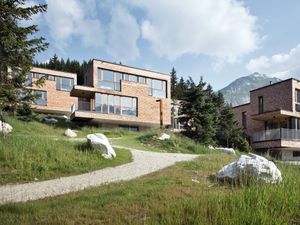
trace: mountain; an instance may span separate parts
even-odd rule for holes
[[[256,89],[270,84],[270,82],[275,83],[281,81],[279,78],[274,77],[270,77],[264,74],[262,74],[255,72],[253,74],[239,78],[234,81],[227,86],[220,90],[220,92],[224,95],[225,101],[233,106],[236,106],[242,104],[248,103],[250,99],[250,90]]]

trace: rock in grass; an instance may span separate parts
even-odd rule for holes
[[[43,118],[39,121],[49,124],[55,124],[59,121],[57,119],[53,118]]]
[[[170,138],[170,135],[166,134],[167,133],[163,133],[157,138],[162,141],[167,140],[171,139]]]
[[[87,139],[89,144],[92,148],[100,150],[101,153],[104,158],[112,158],[116,157],[116,154],[114,150],[110,144],[106,136],[100,133],[97,133],[93,134],[89,134],[87,135]]]
[[[261,156],[253,154],[249,154],[252,156],[243,155],[237,160],[223,167],[217,174],[217,178],[222,179],[238,179],[244,177],[250,177],[259,181],[267,183],[277,183],[282,181],[281,173],[274,163]]]
[[[232,148],[218,147],[216,148],[215,149],[223,152],[229,154],[235,154],[235,150]]]
[[[12,126],[7,123],[0,121],[0,133],[7,134],[11,132],[12,132],[13,128]]]
[[[73,130],[69,129],[68,129],[66,131],[65,129],[64,135],[68,137],[73,138],[77,137],[77,135]]]

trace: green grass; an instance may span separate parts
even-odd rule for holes
[[[111,140],[112,144],[144,150],[162,152],[184,153],[197,154],[204,154],[213,153],[213,150],[210,150],[207,148],[180,134],[169,132],[165,130],[154,129],[146,132],[142,132],[134,136],[133,135],[129,136],[122,137],[118,139]],[[162,141],[156,138],[162,133],[168,133],[171,139]]]
[[[82,173],[110,166],[115,166],[132,161],[131,160],[131,153],[128,151],[120,149],[116,149],[117,158],[110,160],[104,159],[98,151],[89,149],[86,143],[80,143],[60,140],[56,141],[46,138],[31,136],[33,137],[13,136],[14,135],[0,138],[1,143],[0,148],[0,184],[32,181],[36,178],[42,180]]]
[[[38,136],[53,138],[68,139],[64,135],[64,131],[68,128],[75,130],[79,138],[82,137],[86,137],[87,134],[96,133],[102,133],[108,137],[111,138],[127,136],[133,136],[137,134],[137,132],[133,132],[122,129],[107,129],[99,127],[90,125],[86,126],[80,126],[74,122],[66,121],[62,116],[58,115],[36,114],[33,120],[29,121],[23,121],[19,119],[8,116],[4,117],[6,122],[13,126],[13,134],[16,136],[26,136],[34,134]],[[51,125],[41,122],[39,120],[46,117],[58,119],[58,123]]]
[[[72,194],[23,204],[8,204],[0,207],[0,220],[2,224],[111,224],[115,225],[122,224],[168,224],[172,225],[181,224],[228,224],[232,225],[249,224],[300,224],[300,181],[299,177],[300,167],[284,165],[278,165],[283,175],[283,182],[277,185],[259,184],[254,183],[249,186],[233,186],[219,183],[209,177],[214,174],[224,165],[232,161],[235,157],[224,154],[211,154],[202,156],[194,161],[179,163],[174,166],[161,171],[133,181],[107,185]],[[194,183],[192,179],[199,181]]]

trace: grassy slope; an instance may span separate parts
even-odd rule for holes
[[[0,207],[0,221],[4,224],[111,224],[168,224],[172,225],[181,224],[263,224],[296,224],[300,222],[300,190],[299,167],[280,165],[283,176],[283,182],[278,185],[254,184],[249,187],[233,187],[226,185],[221,185],[207,178],[217,171],[225,164],[233,160],[233,156],[212,154],[200,157],[195,161],[179,163],[172,167],[134,181],[120,183],[119,185],[112,184],[80,192],[45,200],[20,204],[11,204]],[[191,181],[196,179],[199,183]]]
[[[111,160],[104,159],[96,150],[92,150],[84,143],[78,143],[65,140],[54,140],[54,138],[64,138],[63,133],[66,128],[48,125],[37,122],[24,122],[7,116],[6,121],[13,126],[13,132],[6,137],[0,136],[0,184],[32,181],[36,178],[42,180],[63,176],[78,174],[110,166],[115,166],[126,163],[131,162],[131,152],[120,149],[116,149],[117,157]]]
[[[179,134],[175,134],[171,132],[163,131],[167,133],[171,136],[170,140],[162,141],[156,139],[152,137],[157,137],[163,132],[157,128],[156,130],[152,130],[135,135],[127,136],[112,140],[111,139],[112,144],[144,150],[162,152],[184,153],[197,154],[206,154],[214,152],[203,146],[198,144],[192,140],[185,137]]]

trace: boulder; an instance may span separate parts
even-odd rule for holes
[[[11,132],[12,132],[13,127],[7,123],[0,121],[0,133],[7,134]]]
[[[43,118],[39,121],[49,124],[55,124],[59,121],[57,119],[53,118]]]
[[[167,140],[171,139],[170,138],[170,135],[166,134],[167,133],[163,133],[157,138],[162,141]]]
[[[243,155],[238,159],[236,161],[229,164],[223,167],[217,174],[217,178],[222,179],[226,178],[233,179],[238,179],[242,177],[242,176],[251,177],[259,181],[267,183],[277,183],[282,181],[281,173],[274,163],[261,156],[253,154],[249,154],[251,156]]]
[[[66,136],[72,138],[78,137],[77,136],[77,135],[73,130],[69,129],[67,129],[67,131],[66,129],[64,133],[65,135]]]
[[[216,148],[215,149],[223,152],[229,154],[235,154],[235,150],[232,148],[218,147]]]
[[[116,157],[116,154],[114,150],[110,144],[106,136],[100,133],[96,133],[94,134],[89,134],[87,135],[87,139],[89,144],[92,148],[99,149],[102,154],[103,157],[106,158],[111,158]]]

